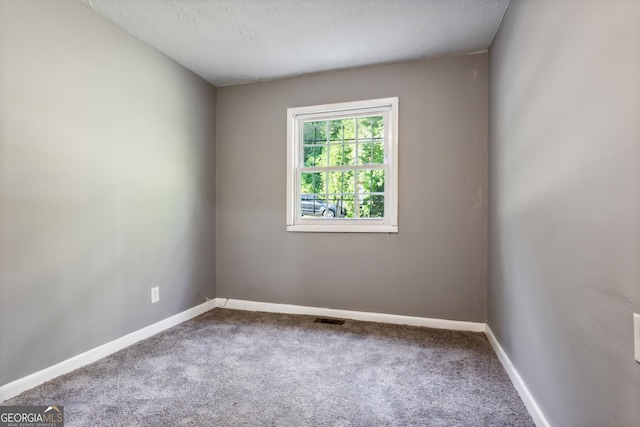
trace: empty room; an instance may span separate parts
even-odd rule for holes
[[[640,427],[640,0],[0,0],[0,426],[495,426]]]

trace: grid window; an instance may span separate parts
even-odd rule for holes
[[[397,232],[397,97],[375,100],[288,109],[287,230],[292,231],[365,232]]]

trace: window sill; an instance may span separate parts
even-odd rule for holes
[[[322,224],[324,225],[287,225],[287,232],[319,232],[342,233],[398,233],[398,226],[388,225],[354,225],[342,224],[328,225]]]

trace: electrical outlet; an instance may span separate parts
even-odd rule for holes
[[[640,314],[638,314],[634,313],[634,341],[635,355],[635,359],[639,364],[640,362]]]
[[[155,303],[159,301],[159,287],[155,287],[151,288],[151,303]]]

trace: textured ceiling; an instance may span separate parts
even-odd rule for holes
[[[224,86],[369,65],[485,51],[491,43],[510,0],[81,0],[105,17],[215,85]]]

